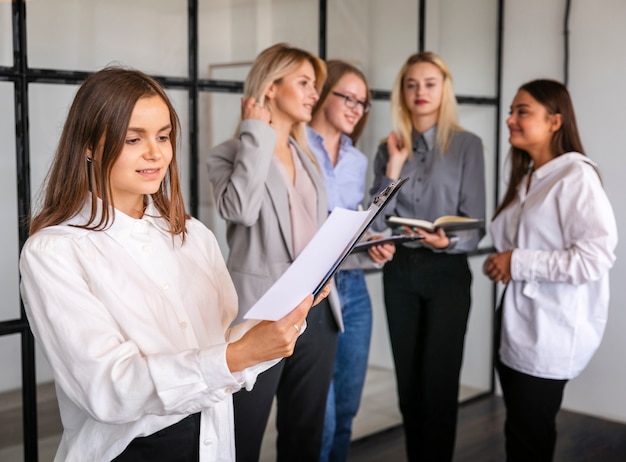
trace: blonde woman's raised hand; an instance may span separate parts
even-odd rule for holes
[[[392,132],[387,139],[387,145],[389,156],[385,176],[393,180],[396,180],[400,178],[401,170],[409,155],[409,147],[402,144],[396,132]]]
[[[271,114],[267,108],[257,103],[254,97],[245,98],[243,97],[241,98],[242,108],[242,120],[249,119],[256,119],[264,122],[269,124],[271,119]]]

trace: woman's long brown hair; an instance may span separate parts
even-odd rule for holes
[[[575,115],[570,95],[567,89],[562,83],[547,79],[537,79],[529,82],[519,87],[518,92],[523,90],[544,107],[549,115],[561,114],[561,127],[552,135],[551,144],[551,152],[555,158],[567,152],[576,152],[585,155],[577,127]],[[512,203],[517,194],[520,183],[529,170],[531,163],[531,158],[528,152],[512,146],[509,154],[510,168],[510,173],[507,190],[500,204],[495,211],[494,218],[503,210]]]
[[[159,96],[169,108],[171,127],[170,141],[172,145],[173,156],[166,175],[158,191],[152,195],[154,205],[169,225],[169,232],[173,235],[182,234],[183,240],[186,233],[186,219],[190,217],[186,212],[178,174],[176,151],[179,126],[179,119],[163,88],[153,79],[140,71],[114,67],[108,67],[88,77],[78,91],[69,111],[52,164],[46,179],[43,201],[40,210],[31,220],[30,235],[44,228],[62,223],[78,214],[91,196],[91,214],[88,222],[79,226],[86,229],[99,230],[107,228],[114,219],[114,204],[111,192],[110,176],[112,168],[122,151],[131,115],[137,101],[142,98]],[[102,200],[102,213],[98,214],[98,197]]]

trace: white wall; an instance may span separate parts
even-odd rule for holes
[[[626,189],[626,169],[624,139],[626,131],[626,63],[624,47],[626,43],[626,2],[621,0],[572,1],[570,20],[570,56],[569,87],[573,100],[584,147],[588,155],[599,164],[606,190],[612,202],[622,240],[617,249],[617,261],[611,273],[611,297],[609,321],[601,347],[583,374],[569,383],[566,388],[563,407],[569,409],[626,423],[626,400],[623,395],[626,388],[626,334],[626,311],[623,304],[626,299],[626,249],[622,241],[626,238],[626,203],[623,199]],[[527,0],[523,2],[508,1],[505,8],[504,69],[502,111],[507,114],[510,103],[519,85],[531,79],[544,77],[562,80],[564,1]],[[506,153],[508,147],[506,140],[507,129],[502,120],[503,135],[502,152]]]

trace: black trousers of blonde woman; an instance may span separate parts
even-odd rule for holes
[[[457,254],[436,253],[423,248],[413,250],[399,245],[393,260],[386,264],[383,271],[385,302],[397,382],[400,410],[402,414],[408,461],[445,462],[453,460],[458,408],[459,377],[462,361],[465,334],[471,301],[471,275],[465,255]]]

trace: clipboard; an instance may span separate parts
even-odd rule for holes
[[[412,242],[424,239],[424,237],[418,234],[395,234],[383,238],[377,239],[368,240],[357,243],[353,248],[351,253],[363,252],[368,250],[371,246],[382,245],[389,243],[397,244],[401,244],[407,242]]]
[[[373,221],[382,211],[406,180],[402,179],[391,184],[375,197],[367,211],[354,211],[341,208],[334,209],[325,222],[317,231],[311,240],[281,276],[246,312],[243,319],[250,319],[276,321],[287,314],[309,294],[317,295],[325,287],[358,242],[363,236]]]
[[[326,275],[313,292],[313,296],[317,296],[321,290],[325,287],[347,257],[358,243],[372,223],[380,214],[386,206],[391,198],[396,195],[399,190],[406,182],[409,178],[404,178],[393,182],[382,191],[374,197],[371,204],[367,210],[369,212],[366,219],[357,233],[351,240],[346,248],[337,259]]]

